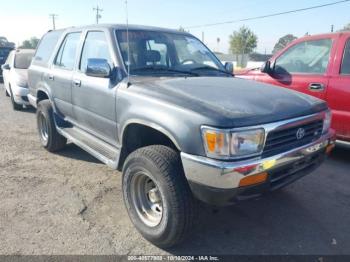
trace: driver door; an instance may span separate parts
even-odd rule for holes
[[[333,39],[329,38],[325,38],[321,39],[316,39],[308,40],[297,43],[289,48],[274,61],[273,70],[271,74],[266,74],[258,75],[256,80],[284,87],[307,94],[317,97],[324,100],[329,81],[329,69],[332,62],[330,58],[332,53]]]

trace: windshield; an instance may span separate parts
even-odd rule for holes
[[[133,75],[186,74],[190,76],[207,75],[228,75],[220,61],[214,56],[210,50],[197,39],[188,35],[156,31],[134,30],[129,30],[129,38],[130,60],[128,58],[127,34],[126,30],[118,30],[116,33],[123,60],[126,67],[130,66],[130,73]]]
[[[15,57],[14,66],[15,68],[20,69],[28,69],[31,63],[34,53],[34,52],[28,52],[24,53],[17,53]]]

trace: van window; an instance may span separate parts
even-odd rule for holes
[[[342,64],[341,69],[341,74],[346,75],[350,75],[350,39],[348,39],[344,52]]]
[[[326,71],[328,66],[332,44],[332,39],[323,39],[317,40],[305,41],[295,45],[290,48],[278,58],[275,64],[275,72],[279,74],[287,73],[294,73],[317,74],[324,74]]]
[[[92,32],[88,32],[84,45],[82,53],[80,66],[80,70],[85,73],[87,68],[88,60],[94,58],[103,59],[107,60],[111,67],[112,68],[113,67],[113,63],[109,52],[109,49],[105,34],[104,32],[98,32],[94,31]]]
[[[74,68],[77,52],[79,42],[81,33],[80,32],[78,33],[73,33],[67,34],[67,35],[59,50],[54,63],[55,65],[64,69],[71,70]]]
[[[48,33],[42,37],[42,38],[37,49],[35,56],[33,60],[33,64],[44,64],[42,65],[48,64],[49,60],[56,45],[62,33],[62,31],[54,31],[49,33]]]

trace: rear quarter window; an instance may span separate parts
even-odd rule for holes
[[[47,65],[51,57],[59,39],[62,34],[62,31],[52,31],[43,36],[38,47],[33,60],[33,64],[37,65],[41,65],[43,66]]]

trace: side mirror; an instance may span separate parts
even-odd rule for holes
[[[268,74],[272,73],[271,63],[270,61],[266,61],[261,67],[261,69],[260,69],[262,73],[266,73]]]
[[[1,66],[2,70],[10,70],[11,68],[9,64],[5,64]]]
[[[107,60],[105,59],[91,58],[93,59],[88,59],[88,62],[86,71],[86,75],[94,77],[105,78],[109,78],[111,75],[111,68]]]
[[[226,71],[232,74],[234,73],[234,66],[232,62],[227,62],[226,61],[225,66]]]

